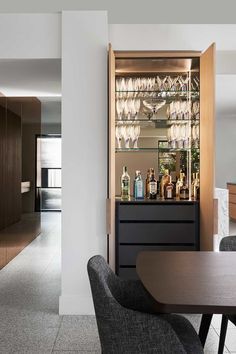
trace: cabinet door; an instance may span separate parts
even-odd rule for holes
[[[214,217],[214,193],[215,183],[214,172],[215,168],[214,164],[215,156],[215,152],[214,148],[215,144],[215,44],[213,44],[204,52],[203,52],[200,58],[200,246],[201,250],[208,251],[213,250]]]
[[[108,261],[112,269],[115,270],[115,56],[110,43],[109,43],[109,64],[108,62],[109,73],[108,78],[109,76],[109,106],[108,129],[108,189],[107,212],[107,222],[108,244]]]

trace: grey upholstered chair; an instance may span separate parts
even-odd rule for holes
[[[221,327],[220,338],[218,353],[219,354],[223,353],[225,340],[227,329],[228,323],[228,319],[236,325],[236,314],[234,315],[222,315]],[[227,236],[222,239],[220,243],[220,251],[236,251],[236,236]]]
[[[204,353],[201,344],[196,332],[188,320],[181,316],[175,315],[159,315],[152,313],[153,303],[153,299],[145,290],[140,281],[123,280],[116,276],[109,267],[103,257],[99,256],[93,256],[88,263],[88,271],[92,292],[98,328],[101,344],[103,354],[140,354],[159,353],[163,354],[186,353],[197,354]]]

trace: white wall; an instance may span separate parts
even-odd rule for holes
[[[112,44],[113,48],[117,50],[204,50],[213,42],[217,42],[217,50],[223,51],[236,50],[236,25],[221,25],[215,24],[211,25],[171,24],[138,24],[134,25],[124,24],[109,24],[109,40]]]
[[[220,188],[226,188],[226,182],[236,182],[236,110],[235,114],[226,116],[221,115],[217,116],[216,123],[216,186]]]
[[[62,281],[62,291],[60,299],[60,314],[88,314],[94,312],[87,272],[87,262],[90,257],[96,254],[106,255],[105,205],[107,178],[107,50],[108,37],[107,26],[107,12],[88,12],[62,12],[62,19],[62,149]]]
[[[61,14],[50,14],[0,14],[0,31],[1,35],[0,42],[0,58],[7,59],[30,59],[37,58],[35,59],[48,58],[61,58]]]
[[[56,98],[47,98],[45,99],[39,98],[41,101],[41,130],[42,134],[61,134],[61,102],[56,100]]]

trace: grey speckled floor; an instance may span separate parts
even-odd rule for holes
[[[58,301],[60,293],[60,213],[45,213],[42,215],[43,223],[42,234],[34,241],[0,272],[0,354],[16,353],[20,354],[75,353],[101,353],[95,318],[91,316],[58,316]],[[215,315],[206,344],[205,353],[217,353],[220,323],[220,317]],[[230,323],[226,341],[225,353],[236,353],[236,328]],[[200,315],[188,316],[197,330],[201,319]],[[231,228],[231,233],[236,235],[236,223]]]

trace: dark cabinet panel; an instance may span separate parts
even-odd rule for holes
[[[184,243],[193,244],[196,242],[195,223],[144,223],[120,223],[118,231],[119,233],[119,243],[142,243],[146,244],[153,243]]]
[[[199,250],[199,202],[176,202],[178,201],[168,202],[157,201],[151,202],[147,201],[137,202],[133,201],[129,202],[122,202],[116,201],[116,271],[119,276],[126,279],[137,279],[136,268],[136,259],[139,253],[143,251],[195,251]]]
[[[166,204],[135,204],[119,205],[119,219],[122,220],[136,221],[140,220],[153,221],[195,221],[195,208],[193,208],[193,205],[175,204]]]
[[[119,265],[122,266],[135,266],[136,264],[136,259],[139,253],[143,251],[194,251],[196,246],[192,245],[183,245],[179,244],[181,245],[120,245],[119,248]]]
[[[124,279],[137,279],[139,278],[135,267],[130,268],[126,267],[120,267],[118,271],[119,276]]]

